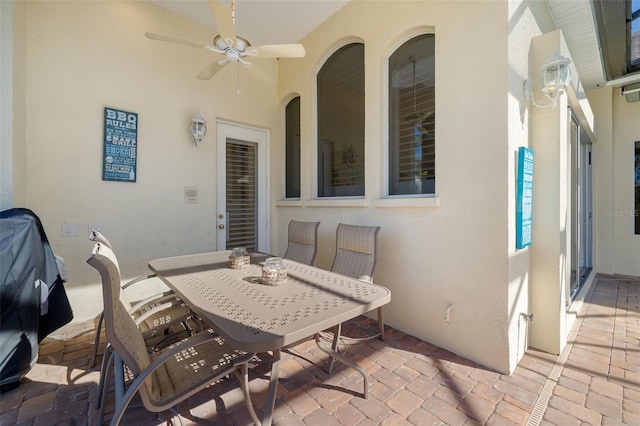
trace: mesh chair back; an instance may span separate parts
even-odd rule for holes
[[[288,229],[288,245],[283,257],[292,260],[310,265],[313,265],[317,252],[317,232],[320,222],[303,222],[291,220]]]
[[[132,371],[134,375],[138,375],[151,363],[142,334],[120,299],[121,279],[117,260],[111,249],[102,243],[96,243],[91,256],[87,262],[100,273],[102,280],[105,322],[105,329],[108,341],[124,362]],[[147,392],[151,393],[151,382],[149,379],[145,385]]]
[[[115,254],[113,254],[113,249],[109,241],[103,234],[93,229],[90,233],[89,239],[96,242],[101,244],[101,246],[109,249],[114,256],[115,260]],[[121,291],[118,291],[120,300],[126,309],[126,310],[130,310],[132,307],[131,301],[127,298],[125,293]],[[118,277],[120,277],[119,266],[118,267]],[[119,284],[122,286],[122,283]]]
[[[338,225],[336,233],[336,254],[331,269],[334,273],[335,272],[365,281],[372,281],[376,261],[377,235],[380,229],[380,226],[362,226],[343,224]]]

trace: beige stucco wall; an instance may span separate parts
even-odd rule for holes
[[[621,97],[619,88],[609,88],[590,91],[589,98],[597,112],[596,131],[598,142],[593,148],[594,168],[594,189],[596,196],[594,200],[594,223],[596,228],[595,263],[597,270],[602,273],[640,276],[640,235],[634,235],[635,204],[634,195],[634,141],[640,141],[640,102],[627,102],[625,97]]]
[[[0,52],[0,72],[1,88],[0,111],[1,141],[2,145],[0,153],[1,168],[0,177],[0,211],[9,208],[16,204],[23,204],[26,190],[26,146],[24,141],[25,137],[25,40],[24,24],[25,18],[25,2],[1,2],[0,7],[2,46]]]
[[[71,279],[67,287],[77,319],[89,318],[99,311],[101,303],[97,274],[84,263],[91,247],[86,238],[88,223],[100,223],[118,251],[125,277],[146,272],[146,261],[155,257],[215,249],[215,117],[266,127],[271,132],[270,169],[272,253],[284,253],[289,219],[321,221],[317,266],[329,268],[334,254],[336,226],[339,222],[381,226],[375,281],[392,289],[392,302],[383,310],[388,324],[501,372],[512,372],[527,346],[531,326],[519,314],[532,312],[532,249],[515,250],[515,184],[517,147],[532,146],[530,108],[523,99],[522,82],[530,73],[530,38],[554,29],[544,2],[506,2],[484,1],[455,2],[353,1],[302,40],[307,50],[306,58],[265,62],[266,70],[279,85],[247,72],[241,74],[241,94],[236,95],[236,70],[228,67],[207,83],[193,78],[212,58],[200,51],[148,40],[142,35],[147,31],[207,41],[211,31],[145,2],[46,2],[22,2],[14,34],[22,35],[25,57],[14,65],[18,72],[14,98],[25,110],[19,122],[25,140],[14,174],[24,175],[24,186],[14,182],[14,191],[24,198],[24,205],[40,214],[55,252],[65,258]],[[437,124],[436,159],[437,197],[424,199],[390,199],[386,197],[387,105],[387,59],[404,41],[424,31],[436,31]],[[315,74],[329,56],[340,46],[355,40],[365,43],[366,97],[365,198],[352,200],[315,200],[316,149]],[[105,105],[139,113],[138,181],[134,184],[101,181],[103,110]],[[302,200],[283,200],[284,159],[281,129],[285,104],[296,94],[301,95],[302,155]],[[187,125],[197,111],[209,121],[209,134],[198,150],[190,141]],[[562,318],[560,289],[552,297],[552,340],[561,342],[567,326]],[[200,203],[183,203],[185,185],[200,187]],[[595,253],[595,260],[616,269],[622,261],[600,254],[610,246]],[[78,237],[61,237],[62,223],[78,224]],[[558,182],[548,185],[535,182],[534,191],[563,191]],[[557,270],[550,285],[565,285],[566,271]],[[550,264],[552,269],[568,248],[551,246],[558,255]],[[637,250],[637,236],[622,246]],[[599,218],[594,226],[599,232],[608,220]],[[608,180],[598,177],[597,187],[608,187]],[[558,200],[554,215],[565,212]],[[534,244],[547,248],[534,234]]]
[[[612,217],[614,221],[615,255],[614,271],[619,274],[639,276],[640,272],[640,235],[634,235],[634,228],[635,214],[640,214],[636,209],[634,183],[634,167],[635,141],[640,141],[640,102],[628,103],[624,97],[619,97],[619,91],[613,90],[613,159],[614,165],[613,184],[615,200],[613,207],[613,215],[609,216],[607,211],[601,212],[607,217]]]
[[[523,88],[523,79],[534,79],[530,62],[532,38],[555,28],[545,2],[509,2],[509,21],[508,53],[509,57],[508,118],[508,142],[507,153],[508,170],[506,178],[508,185],[508,204],[507,212],[509,239],[507,248],[508,264],[508,331],[511,350],[509,354],[510,368],[515,366],[526,349],[531,343],[530,334],[533,323],[527,320],[526,315],[534,313],[531,306],[531,250],[541,243],[534,231],[532,240],[534,245],[520,250],[516,249],[516,192],[518,148],[523,147],[534,148],[530,138],[531,118],[533,106],[525,100]],[[534,174],[538,172],[537,165],[538,159],[535,150]],[[539,189],[534,185],[534,193]]]
[[[392,289],[392,302],[383,310],[389,324],[495,369],[508,372],[515,367],[520,332],[520,345],[524,345],[524,334],[512,312],[526,309],[528,293],[526,279],[527,257],[511,259],[515,238],[512,234],[514,164],[515,158],[509,137],[510,125],[507,110],[519,117],[521,74],[508,63],[507,2],[403,2],[351,2],[303,40],[307,50],[306,59],[299,61],[281,61],[279,93],[283,106],[293,92],[301,95],[302,171],[302,196],[300,201],[280,201],[275,216],[282,230],[290,219],[321,221],[317,265],[328,268],[333,260],[336,228],[339,222],[381,226],[375,281]],[[385,182],[387,135],[387,58],[405,41],[421,32],[434,29],[436,36],[437,119],[436,170],[436,200],[387,200]],[[365,44],[365,137],[366,187],[364,200],[315,200],[316,119],[314,75],[332,53],[347,42],[360,40]],[[274,146],[274,169],[283,168],[282,145]],[[286,235],[278,234],[277,250],[284,252]],[[274,186],[274,194],[284,194],[280,183]],[[514,66],[521,68],[527,65],[514,58]],[[450,322],[445,322],[445,312],[450,305]],[[519,129],[520,140],[526,140],[526,133]]]
[[[614,228],[615,220],[610,216],[605,216],[604,210],[611,210],[614,203],[613,181],[612,177],[614,172],[612,134],[613,136],[613,87],[607,87],[588,92],[589,99],[592,105],[597,118],[595,125],[595,130],[597,141],[592,147],[593,203],[594,251],[594,268],[601,273],[614,274],[614,259],[615,255],[614,244]]]
[[[100,224],[116,250],[124,277],[147,273],[146,261],[161,256],[215,249],[216,176],[215,121],[217,117],[267,128],[279,123],[279,112],[276,106],[276,60],[262,61],[263,69],[273,82],[257,79],[253,73],[241,71],[240,94],[237,93],[236,67],[226,67],[210,81],[199,81],[194,77],[215,58],[200,50],[148,40],[143,34],[148,31],[207,42],[211,36],[210,30],[146,2],[84,2],[30,1],[25,4],[24,27],[16,29],[25,33],[26,70],[23,94],[18,86],[16,98],[25,97],[26,196],[24,204],[15,205],[30,208],[40,216],[54,252],[64,259],[71,279],[66,286],[77,320],[92,317],[100,310],[101,300],[97,273],[85,263],[92,247],[87,237],[89,223]],[[137,179],[135,183],[102,181],[103,117],[105,106],[139,113]],[[199,111],[209,123],[208,135],[198,149],[191,141],[189,133],[190,120]],[[184,203],[184,186],[199,187],[199,204]],[[61,237],[63,223],[78,225],[79,236]],[[280,137],[278,128],[272,136]]]

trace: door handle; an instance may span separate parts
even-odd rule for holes
[[[224,224],[220,224],[219,223],[218,228],[222,230],[223,228],[224,230],[225,226]]]

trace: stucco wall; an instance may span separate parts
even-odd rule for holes
[[[387,323],[503,373],[512,371],[524,351],[528,330],[519,313],[529,312],[531,250],[515,251],[515,165],[517,148],[530,142],[528,113],[521,89],[529,69],[529,39],[554,28],[544,2],[457,1],[453,2],[353,1],[302,40],[308,53],[304,59],[267,61],[266,70],[279,85],[245,72],[241,74],[241,94],[236,94],[236,69],[228,66],[210,81],[204,83],[193,78],[213,58],[197,50],[151,41],[142,36],[147,31],[208,41],[211,31],[145,2],[23,2],[24,12],[25,77],[16,97],[26,100],[21,124],[25,134],[24,154],[25,204],[41,216],[55,252],[65,258],[71,277],[67,287],[78,320],[94,316],[101,304],[97,273],[85,264],[91,245],[86,239],[88,223],[101,223],[117,251],[125,277],[146,272],[146,261],[156,257],[215,249],[215,117],[225,118],[271,129],[270,169],[272,253],[284,253],[289,219],[321,221],[317,266],[329,268],[334,255],[335,229],[339,222],[381,226],[375,281],[392,289],[392,302],[384,308]],[[436,32],[436,177],[436,197],[424,199],[390,199],[386,197],[387,107],[387,58],[407,39],[424,31]],[[352,200],[315,200],[316,148],[315,73],[337,48],[355,39],[365,44],[365,198]],[[101,181],[103,114],[105,105],[139,113],[138,181],[134,184]],[[281,131],[284,107],[294,94],[301,94],[301,200],[283,200],[284,157]],[[209,122],[209,135],[197,150],[188,136],[189,120],[199,111]],[[200,187],[200,203],[183,203],[185,185]],[[62,223],[78,224],[78,237],[61,237]],[[449,323],[444,317],[450,306]]]
[[[514,157],[509,149],[507,115],[510,68],[507,63],[507,26],[494,24],[507,21],[507,4],[503,2],[352,2],[303,39],[308,55],[301,61],[281,61],[279,93],[283,108],[293,92],[301,95],[302,184],[300,201],[279,201],[275,218],[283,230],[290,219],[321,221],[317,265],[329,268],[334,255],[335,230],[339,222],[381,226],[375,281],[392,289],[392,302],[383,309],[389,324],[495,369],[509,372],[511,362],[507,326],[511,308],[507,297],[511,213],[508,176]],[[390,200],[386,198],[385,180],[387,141],[387,59],[397,47],[414,35],[432,29],[436,35],[436,180],[436,198],[421,202],[417,200]],[[364,200],[315,200],[316,119],[314,75],[329,55],[343,44],[360,39],[365,45],[365,141],[366,187]],[[282,145],[274,145],[274,169],[283,169]],[[277,251],[284,252],[287,235],[274,236]],[[281,177],[273,189],[274,196],[283,196]],[[445,322],[445,310],[450,306],[450,322]],[[518,297],[526,297],[526,288]]]
[[[507,156],[508,170],[506,178],[508,185],[508,222],[509,242],[507,247],[508,263],[508,334],[511,348],[509,362],[510,370],[515,367],[530,343],[531,322],[524,316],[532,313],[530,304],[531,262],[532,247],[516,250],[516,198],[517,156],[519,147],[527,147],[533,149],[530,139],[530,121],[533,105],[526,101],[523,89],[523,80],[535,78],[531,73],[530,54],[531,38],[555,29],[545,2],[509,2],[509,10],[508,65],[509,69],[508,106],[508,143]],[[534,233],[533,244],[540,244]],[[534,161],[534,175],[536,172],[536,165]]]
[[[593,200],[593,217],[594,245],[593,260],[594,268],[599,272],[612,275],[614,271],[615,246],[614,231],[615,218],[604,214],[604,210],[612,210],[614,204],[613,177],[614,170],[613,155],[613,88],[608,87],[588,92],[588,96],[597,118],[595,125],[595,132],[597,140],[592,147],[592,171],[594,195]]]
[[[635,215],[640,213],[636,210],[634,182],[634,156],[635,152],[634,141],[640,141],[640,102],[628,103],[624,97],[619,97],[619,91],[613,90],[613,155],[614,167],[613,182],[615,202],[613,208],[613,216],[608,216],[608,212],[602,212],[608,217],[612,217],[614,221],[615,243],[614,270],[617,274],[640,276],[640,235],[634,234],[634,227]]]
[[[595,248],[596,265],[598,272],[640,276],[640,235],[634,235],[635,206],[634,191],[634,141],[640,141],[640,102],[627,102],[625,97],[621,97],[619,88],[604,88],[590,92],[589,97],[597,112],[596,131],[598,143],[594,145],[594,185],[597,196],[594,201],[594,221],[597,227]]]
[[[227,67],[209,81],[196,80],[195,75],[216,58],[200,50],[153,41],[143,37],[147,31],[207,42],[212,31],[146,2],[26,2],[26,205],[41,217],[54,252],[64,258],[71,279],[66,286],[77,319],[92,317],[100,310],[101,300],[97,273],[85,263],[92,247],[87,237],[89,223],[100,224],[116,250],[124,277],[147,273],[146,263],[150,259],[162,256],[211,250],[215,249],[216,176],[215,121],[217,117],[269,128],[279,123],[279,112],[276,107],[276,60],[262,61],[263,69],[273,82],[257,79],[254,73],[241,71],[240,94],[237,93],[236,67]],[[103,117],[105,106],[139,113],[137,179],[135,183],[102,181]],[[189,133],[190,120],[199,111],[209,123],[208,135],[198,149],[191,141]],[[199,187],[199,204],[185,204],[184,186]],[[62,223],[78,225],[79,236],[61,237]]]
[[[0,118],[1,132],[0,142],[1,146],[0,197],[0,210],[24,204],[26,189],[26,155],[25,132],[25,71],[26,67],[25,50],[25,2],[2,2],[0,7],[2,39],[0,52],[1,62],[0,68],[1,94]]]

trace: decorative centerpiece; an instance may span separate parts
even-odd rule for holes
[[[283,262],[282,258],[277,257],[267,258],[262,270],[262,282],[267,285],[277,286],[282,284],[287,281],[287,272],[286,267]]]
[[[234,248],[231,253],[229,257],[229,268],[234,269],[242,269],[250,265],[250,257],[246,249],[242,247],[238,248]]]

